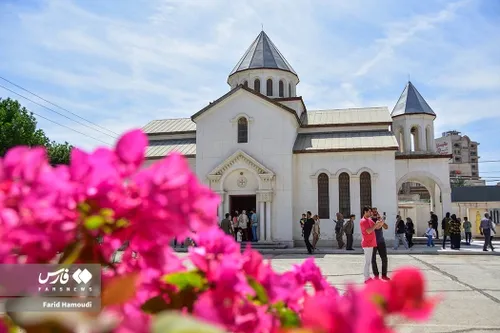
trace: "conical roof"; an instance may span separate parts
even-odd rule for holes
[[[231,72],[230,76],[238,72],[250,69],[257,69],[261,68],[266,69],[277,69],[287,71],[297,75],[295,71],[283,56],[264,31],[262,31],[257,37]]]
[[[391,114],[392,117],[394,117],[406,114],[427,114],[437,116],[412,83],[409,80],[406,86],[394,108]]]

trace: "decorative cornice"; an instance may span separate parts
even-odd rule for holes
[[[233,154],[222,163],[210,172],[208,177],[217,176],[221,177],[224,173],[237,163],[241,162],[245,164],[255,171],[259,175],[265,175],[271,179],[274,177],[274,173],[255,159],[243,151],[239,150]]]

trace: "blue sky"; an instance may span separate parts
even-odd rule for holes
[[[229,90],[226,77],[264,25],[264,29],[302,79],[297,89],[309,109],[386,105],[392,110],[409,77],[436,113],[436,136],[447,130],[458,130],[480,142],[481,160],[500,160],[498,137],[500,120],[500,2],[485,0],[404,0],[348,0],[306,0],[293,2],[285,0],[181,0],[0,0],[0,75],[83,117],[117,133],[144,125],[152,119],[188,117]],[[40,118],[39,124],[52,139],[90,148],[102,144],[89,136],[111,143],[115,139],[70,121],[0,88],[0,97],[15,97],[34,112],[88,134],[84,136]],[[500,178],[500,163],[480,163],[480,170],[487,179]],[[1,84],[27,96],[25,92],[0,80]]]

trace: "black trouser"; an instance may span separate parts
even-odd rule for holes
[[[308,253],[312,253],[313,248],[312,245],[309,240],[311,232],[311,230],[305,230],[304,233],[304,239],[307,249]]]
[[[450,235],[448,235],[443,232],[443,240],[442,247],[445,248],[446,246],[446,241],[449,236]],[[453,243],[451,243],[452,248],[453,247]],[[451,242],[451,237],[450,240]]]
[[[372,258],[372,270],[375,277],[377,277],[380,275],[378,269],[376,257],[377,253],[378,252],[382,262],[382,277],[387,277],[388,265],[387,250],[385,242],[380,243],[376,245],[378,246],[374,248]]]
[[[346,249],[353,249],[353,234],[346,234]]]
[[[470,244],[471,242],[472,237],[472,233],[470,232],[465,232],[465,239],[467,244]]]
[[[438,226],[436,225],[434,226],[433,224],[433,229],[435,230],[436,234],[436,239],[439,239],[439,235]]]
[[[483,250],[486,251],[489,245],[492,251],[494,249],[492,244],[492,240],[491,229],[483,229],[483,233],[485,241],[484,240]]]
[[[461,237],[461,235],[459,234],[452,234],[451,236],[450,234],[451,246],[454,249],[460,249]]]
[[[408,244],[408,246],[411,247],[414,245],[413,242],[413,234],[409,233],[407,233],[405,234]]]

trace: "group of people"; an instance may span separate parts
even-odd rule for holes
[[[317,250],[317,244],[320,238],[321,233],[320,230],[320,219],[318,215],[314,215],[309,211],[303,215],[299,222],[302,229],[302,234],[308,253],[311,254]],[[345,245],[347,250],[353,250],[353,239],[355,215],[351,215],[349,219],[346,223],[342,214],[337,212],[335,223],[335,231],[339,249],[343,249]],[[343,235],[346,235],[346,244],[343,242]],[[312,244],[310,241],[311,232],[313,236]]]
[[[456,214],[451,214],[447,212],[441,223],[442,237],[442,248],[445,249],[447,240],[450,240],[451,249],[456,250],[460,250],[462,238],[462,230],[464,231],[465,241],[466,245],[470,245],[472,241],[472,224],[467,217],[464,217],[462,222],[461,218],[457,217]],[[483,218],[480,223],[480,232],[484,237],[483,251],[488,251],[489,246],[493,252],[494,248],[492,242],[494,234],[496,234],[496,225],[491,219],[488,213],[485,213]],[[433,212],[431,212],[431,217],[425,235],[427,238],[427,247],[435,247],[434,240],[439,240],[438,221],[437,215]]]
[[[225,214],[225,218],[220,222],[220,226],[223,231],[227,234],[233,236],[237,242],[245,241],[258,242],[258,225],[259,219],[255,209],[253,209],[248,212],[246,210],[242,210],[241,213],[235,211],[232,216],[228,213]]]

